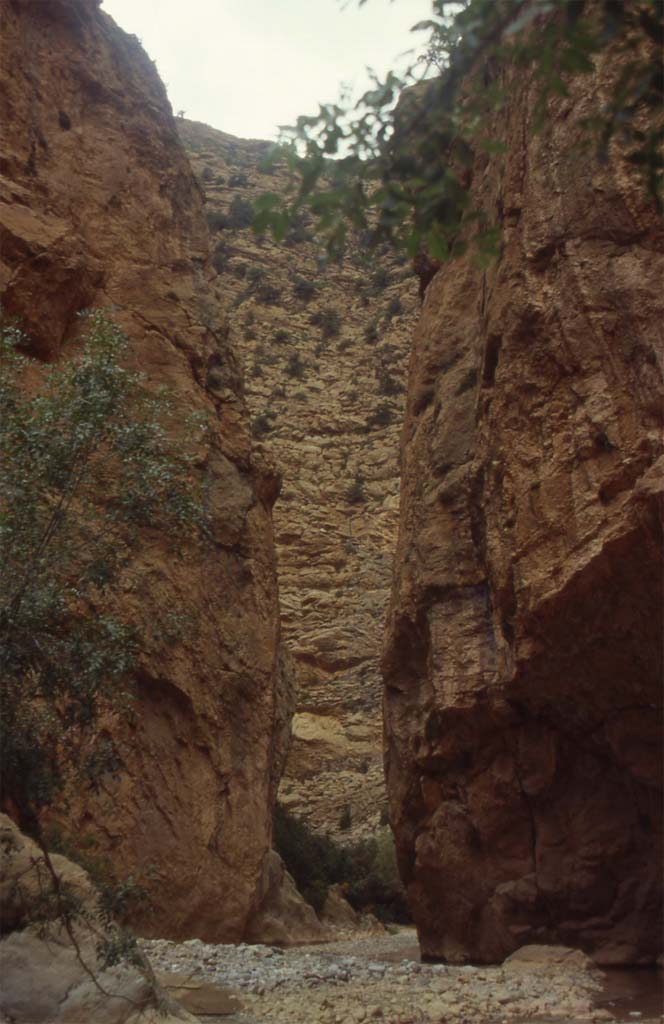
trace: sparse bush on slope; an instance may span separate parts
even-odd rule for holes
[[[382,829],[378,836],[343,847],[330,837],[315,834],[304,821],[291,814],[282,805],[277,804],[274,823],[274,845],[302,894],[319,913],[322,908],[330,885],[343,884],[349,902],[357,911],[373,913],[382,920],[409,923],[410,917],[398,872],[392,834],[389,827]]]

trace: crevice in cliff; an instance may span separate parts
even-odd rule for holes
[[[194,709],[191,697],[182,689],[167,678],[154,676],[145,669],[141,669],[136,674],[136,681],[139,698],[158,703],[162,710],[169,704],[177,711],[178,716],[183,713],[190,717],[194,718]]]
[[[207,358],[192,344],[183,340],[178,333],[165,333],[160,326],[133,309],[131,311],[133,318],[147,330],[153,332],[167,345],[172,345],[184,353],[191,369],[193,379],[199,387],[209,395],[216,404],[221,400],[208,385],[206,374],[216,357],[221,362],[220,352],[225,349],[226,336],[220,336],[213,328],[191,316],[186,305],[178,306],[186,317],[190,326],[204,330],[209,337],[214,339],[219,348],[216,352],[209,353]],[[231,353],[225,350],[226,365],[230,359],[232,364],[231,369],[232,379],[228,383],[234,386],[237,372]]]
[[[518,755],[518,736],[512,753],[515,777],[519,788],[519,792],[528,825],[530,836],[533,881],[538,894],[540,906],[544,911],[550,931],[549,941],[553,940],[556,934],[555,917],[551,909],[547,898],[540,885],[538,867],[538,833],[536,812],[530,797],[525,788],[522,776],[522,771]]]
[[[486,340],[483,365],[482,370],[482,388],[489,388],[493,387],[495,383],[495,377],[498,365],[503,338],[501,334],[489,334]]]

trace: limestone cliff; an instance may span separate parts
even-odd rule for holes
[[[0,124],[3,135],[0,162],[0,285],[5,312],[21,319],[37,357],[55,359],[82,306],[110,307],[131,338],[131,358],[155,386],[167,386],[181,410],[205,412],[209,423],[208,442],[198,462],[208,484],[213,540],[203,551],[188,550],[180,558],[156,531],[145,531],[117,603],[121,615],[141,626],[148,639],[137,675],[137,716],[119,738],[126,768],[119,781],[109,780],[98,796],[84,796],[70,824],[97,839],[99,854],[108,855],[121,877],[153,863],[157,897],[151,917],[136,923],[153,934],[214,940],[242,938],[259,900],[271,833],[271,810],[285,753],[289,715],[288,679],[283,669],[270,509],[279,485],[272,467],[252,448],[238,367],[208,260],[208,238],[202,196],[177,135],[164,88],[137,40],[120,31],[94,0],[10,0],[1,4]],[[175,619],[179,623],[177,639],[166,643]]]
[[[508,144],[505,158],[477,158],[473,171],[473,198],[503,231],[499,258],[487,272],[463,257],[440,270],[429,286],[412,353],[403,443],[400,530],[384,664],[388,789],[401,866],[424,955],[454,960],[497,961],[525,942],[559,942],[582,947],[603,963],[651,963],[661,937],[661,652],[662,326],[664,307],[661,224],[637,179],[616,156],[600,167],[574,150],[579,125],[610,75],[606,57],[594,76],[586,76],[554,107],[550,130],[537,136],[531,129],[534,96],[524,75],[509,87],[510,102],[492,130]]]
[[[385,812],[379,660],[397,523],[398,443],[403,415],[406,362],[419,298],[410,262],[387,252],[372,253],[355,238],[343,263],[324,266],[306,221],[297,222],[282,245],[253,234],[249,202],[262,192],[285,194],[289,184],[286,170],[266,164],[268,143],[235,138],[205,125],[178,119],[178,128],[205,193],[220,290],[229,302],[230,335],[245,364],[247,400],[262,447],[272,453],[283,476],[283,489],[274,511],[283,631],[295,662],[297,691],[292,743],[279,798],[315,828],[351,840],[374,832]]]

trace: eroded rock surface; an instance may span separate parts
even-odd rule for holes
[[[274,514],[283,633],[294,660],[297,692],[292,741],[279,799],[314,828],[350,840],[373,834],[385,817],[379,660],[398,516],[398,449],[405,397],[404,381],[413,323],[420,306],[411,261],[368,249],[359,236],[353,239],[344,263],[321,266],[321,253],[305,218],[297,222],[281,245],[268,236],[257,238],[250,225],[250,202],[262,193],[286,194],[290,179],[284,167],[267,164],[268,142],[239,139],[199,123],[178,119],[178,128],[205,194],[219,290],[228,300],[231,340],[244,361],[247,400],[261,448],[275,457],[284,481]]]
[[[441,269],[428,287],[412,356],[403,446],[400,534],[384,664],[388,786],[402,872],[425,956],[495,962],[526,942],[560,942],[585,949],[600,963],[645,963],[655,959],[661,937],[661,653],[662,327],[664,308],[661,224],[638,181],[616,155],[602,167],[574,152],[575,130],[612,72],[608,56],[595,76],[584,76],[569,98],[556,103],[549,133],[535,136],[530,127],[534,97],[524,78],[509,87],[510,104],[492,131],[508,143],[505,159],[477,158],[473,172],[475,200],[502,231],[500,258],[485,272],[465,257]]]
[[[260,886],[271,835],[271,810],[286,750],[290,713],[288,679],[282,658],[270,510],[279,484],[270,463],[252,449],[237,362],[228,338],[221,297],[214,290],[202,196],[177,135],[164,88],[137,39],[120,31],[94,0],[19,0],[1,4],[0,119],[3,135],[0,187],[0,285],[5,312],[20,319],[39,358],[56,359],[81,307],[109,307],[131,338],[130,357],[156,387],[168,387],[181,414],[204,413],[210,430],[197,462],[208,484],[213,543],[177,553],[155,530],[142,533],[130,572],[116,596],[117,612],[140,627],[146,638],[137,679],[137,716],[118,740],[125,768],[119,781],[107,780],[98,796],[83,797],[69,820],[76,838],[90,834],[121,876],[155,866],[153,913],[136,923],[158,935],[240,939],[262,896]]]

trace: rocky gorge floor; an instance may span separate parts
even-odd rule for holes
[[[194,939],[180,944],[164,940],[145,941],[144,948],[160,979],[200,1020],[215,1024],[372,1024],[525,1024],[618,1021],[657,1024],[662,1020],[654,987],[648,999],[639,1001],[637,994],[615,986],[612,994],[606,987],[606,977],[583,954],[558,947],[526,947],[498,967],[456,966],[420,963],[414,930],[402,929],[396,934],[349,936],[326,945],[285,950],[261,945],[209,945]]]

